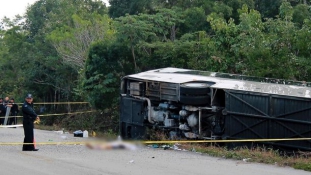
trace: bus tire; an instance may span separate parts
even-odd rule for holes
[[[210,85],[205,83],[198,83],[192,82],[194,83],[189,83],[181,84],[180,87],[180,94],[183,95],[187,94],[188,95],[207,95],[210,91]]]

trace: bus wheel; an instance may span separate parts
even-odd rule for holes
[[[192,82],[194,83],[189,83],[181,84],[180,87],[180,94],[183,95],[207,95],[210,91],[210,85],[205,83],[200,83]]]

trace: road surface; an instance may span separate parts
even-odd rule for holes
[[[4,175],[18,175],[22,174],[33,175],[122,175],[167,175],[230,175],[234,174],[241,175],[293,175],[308,175],[311,173],[301,170],[297,170],[287,167],[279,167],[275,165],[269,165],[245,162],[212,157],[206,155],[193,152],[184,151],[168,150],[144,147],[138,150],[134,151],[116,150],[112,151],[94,150],[89,149],[82,145],[36,145],[40,150],[36,152],[22,152],[22,145],[13,145],[7,146],[0,145],[0,173]],[[53,131],[35,130],[35,137],[37,142],[62,142],[83,141],[87,138],[79,138],[75,137],[71,134],[59,134]],[[22,142],[23,138],[23,129],[21,128],[0,128],[0,136],[1,142]]]

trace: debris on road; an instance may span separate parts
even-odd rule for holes
[[[74,137],[83,137],[83,131],[82,130],[78,130],[74,132],[73,131]]]
[[[60,131],[53,131],[58,134],[63,134],[64,133],[63,130],[58,130]]]
[[[165,150],[172,148],[168,145],[162,145],[164,146],[160,146]]]
[[[160,147],[156,144],[152,145],[153,148],[158,148]]]
[[[138,149],[139,147],[139,145],[138,144],[122,141],[122,140],[119,136],[118,139],[116,141],[104,142],[106,141],[96,142],[92,142],[86,143],[86,146],[91,149],[100,150],[119,150],[117,149],[128,150],[133,151]]]
[[[248,160],[252,159],[250,158],[246,158],[242,159],[243,161],[244,162],[248,162]]]

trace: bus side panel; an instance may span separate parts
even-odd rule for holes
[[[225,137],[228,139],[247,139],[288,138],[311,138],[311,106],[310,99],[289,97],[246,92],[236,91],[226,91],[226,108],[228,112],[225,123]],[[305,140],[307,141],[288,141],[268,142],[275,146],[295,148],[298,149],[311,150],[311,141]],[[242,143],[233,145],[237,146],[242,145]]]
[[[271,116],[275,119],[271,122],[270,127],[271,128],[270,133],[271,138],[311,138],[311,100],[304,98],[287,97],[281,96],[271,96],[271,105],[272,109]],[[275,145],[277,145],[289,147],[293,147],[299,149],[304,149],[311,150],[311,140],[302,140],[300,141],[294,141],[276,142]]]

